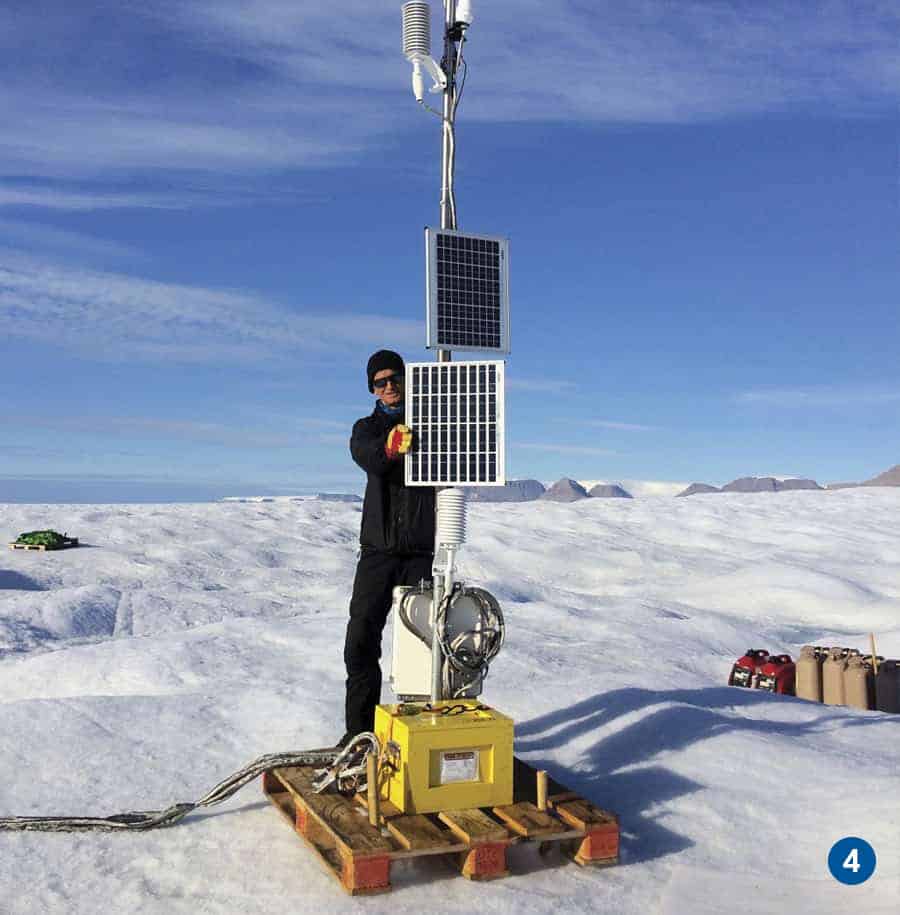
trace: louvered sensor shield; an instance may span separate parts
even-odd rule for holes
[[[412,451],[405,458],[405,483],[410,486],[500,486],[505,484],[504,385],[504,364],[501,360],[442,363],[415,363],[406,365],[406,419],[414,434]]]
[[[426,228],[427,325],[427,348],[505,353],[510,351],[509,328],[509,242],[505,238]]]

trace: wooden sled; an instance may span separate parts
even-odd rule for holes
[[[42,544],[31,544],[11,542],[8,545],[10,549],[47,551],[65,549],[79,546],[78,538],[64,538],[63,543],[58,546],[49,546]]]

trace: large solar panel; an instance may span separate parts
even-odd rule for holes
[[[504,387],[504,363],[500,361],[412,363],[406,365],[406,422],[413,431],[413,446],[405,461],[405,482],[411,486],[465,485],[470,486],[500,486],[505,484]]]
[[[427,321],[427,348],[509,353],[509,244],[507,239],[426,227]]]

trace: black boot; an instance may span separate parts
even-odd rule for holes
[[[346,732],[335,745],[335,748],[339,750],[343,750],[355,735],[350,733],[351,732]]]

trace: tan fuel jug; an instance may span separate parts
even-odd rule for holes
[[[871,710],[874,706],[874,671],[870,657],[852,656],[847,659],[844,677],[845,704],[849,707],[865,710]]]
[[[878,672],[875,679],[876,689],[876,708],[881,711],[893,713],[900,713],[900,661],[892,658],[878,663]]]
[[[837,647],[833,647],[828,650],[828,655],[823,664],[823,703],[833,705],[845,705],[844,674],[847,664],[848,649]]]
[[[800,655],[796,663],[796,683],[795,688],[796,696],[810,701],[821,702],[823,698],[822,667],[826,654],[826,650],[816,646],[802,646]]]

